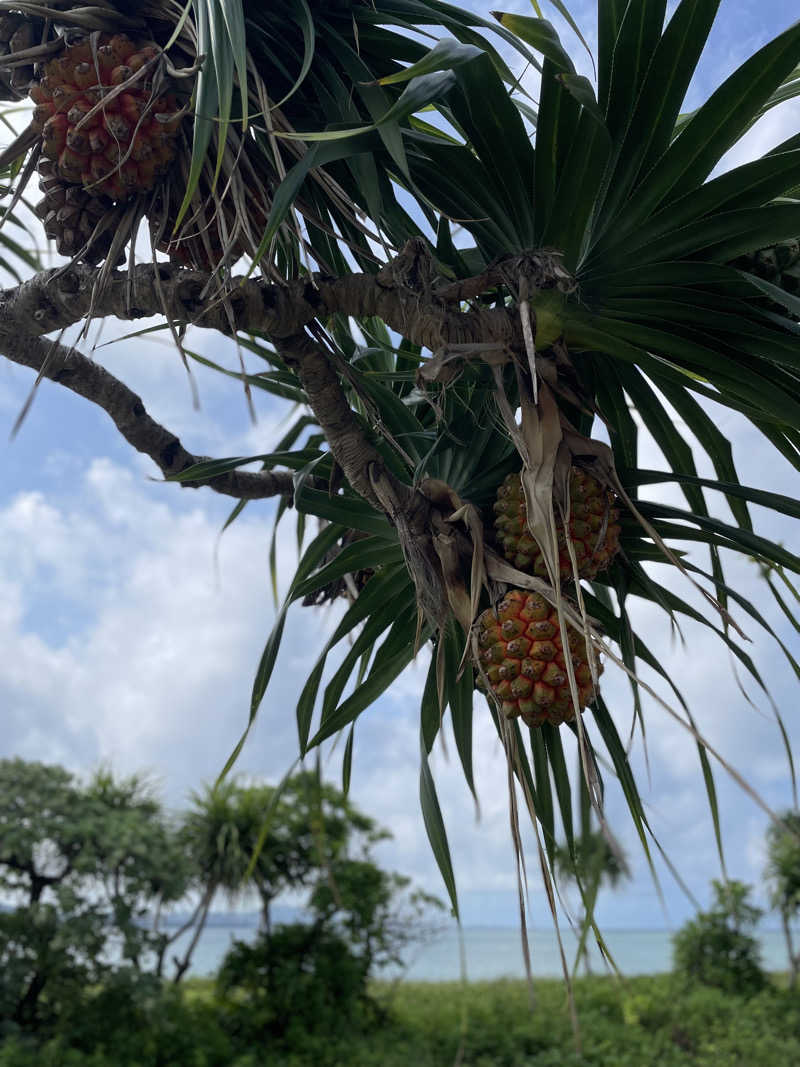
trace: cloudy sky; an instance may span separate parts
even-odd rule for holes
[[[253,503],[219,539],[231,503],[210,493],[158,483],[152,463],[131,452],[102,411],[45,381],[17,438],[10,440],[10,430],[34,382],[31,373],[0,359],[0,707],[3,711],[0,755],[56,762],[83,773],[105,759],[121,772],[147,770],[156,777],[170,806],[179,807],[192,789],[215,777],[245,725],[253,673],[274,617],[267,558],[275,504]],[[769,701],[746,679],[744,697],[723,647],[701,627],[684,626],[685,646],[673,640],[661,616],[644,607],[635,621],[686,693],[701,730],[772,807],[792,803],[787,762]],[[237,384],[198,368],[201,409],[195,411],[182,363],[168,343],[154,339],[123,340],[129,326],[106,322],[95,357],[142,395],[152,416],[175,432],[192,452],[219,456],[267,452],[279,438],[289,409],[259,398],[255,425]],[[485,707],[476,703],[474,744],[480,820],[453,756],[438,748],[432,756],[466,923],[517,923],[515,869],[509,832],[507,782],[503,755]],[[382,848],[381,860],[436,892],[442,891],[418,810],[418,701],[427,661],[411,668],[357,723],[352,799],[393,831],[394,840]],[[703,904],[719,866],[694,743],[653,700],[645,700],[650,776],[639,745],[634,758],[652,827],[686,883]],[[331,611],[297,609],[290,614],[278,667],[255,728],[238,764],[239,772],[276,782],[296,756],[294,707],[305,673],[336,617]],[[627,888],[600,901],[599,916],[608,927],[660,927],[678,924],[694,907],[659,863],[666,908],[662,910],[619,791],[609,782],[608,819],[629,854],[635,876]],[[722,0],[720,20],[691,95],[693,107],[752,50],[789,24],[782,0]],[[766,815],[720,768],[717,777],[729,873],[760,886]],[[797,475],[731,412],[718,411],[714,418],[733,439],[742,482],[797,496]],[[775,643],[748,624],[752,654],[769,685],[795,748],[800,747],[797,682]],[[758,155],[800,128],[800,107],[794,102],[768,116],[731,155],[729,165]],[[800,649],[751,564],[732,559],[728,579],[758,604],[798,656]],[[605,698],[624,734],[632,712],[628,682],[609,664],[602,679]],[[296,559],[293,523],[286,520],[278,539],[283,584]],[[191,344],[216,359],[234,361],[231,345],[218,337],[196,333]],[[797,529],[755,510],[762,532],[796,545]],[[531,875],[532,923],[548,923],[542,890]],[[341,746],[325,755],[326,770],[337,778]],[[644,466],[664,466],[654,446],[643,455]],[[725,502],[712,501],[716,515],[730,519]],[[535,859],[531,832],[525,836],[531,862]],[[691,601],[689,588],[675,590]]]

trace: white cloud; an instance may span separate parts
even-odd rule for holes
[[[212,561],[220,525],[199,507],[179,513],[163,498],[179,490],[139,483],[129,471],[101,459],[92,465],[71,511],[43,501],[39,493],[19,494],[0,515],[3,551],[0,566],[4,590],[0,655],[4,703],[18,710],[2,744],[5,751],[46,758],[52,746],[38,747],[42,717],[55,724],[53,743],[72,766],[85,765],[98,758],[110,758],[125,770],[147,765],[169,780],[171,798],[177,801],[188,786],[215,775],[244,727],[254,666],[273,618],[266,557],[270,526],[268,519],[242,517],[226,534],[220,547],[217,575]],[[289,755],[287,725],[272,728],[278,743],[266,769],[271,775],[281,771]],[[83,626],[51,625],[74,606],[85,615]],[[316,619],[305,620],[304,629],[310,640],[318,641]],[[36,630],[54,630],[46,640]],[[275,697],[285,690],[279,678]]]

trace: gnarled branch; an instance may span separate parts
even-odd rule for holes
[[[176,325],[196,325],[230,335],[241,331],[268,337],[299,378],[333,455],[354,491],[385,513],[395,527],[428,617],[438,618],[447,601],[431,532],[441,516],[430,498],[392,475],[353,412],[329,355],[306,329],[338,312],[358,318],[376,316],[415,342],[436,352],[448,346],[487,346],[522,352],[525,348],[519,317],[513,309],[476,307],[463,311],[464,302],[501,285],[513,292],[521,276],[537,287],[569,288],[573,283],[554,255],[547,252],[516,257],[489,267],[479,277],[437,287],[433,261],[423,240],[411,240],[394,260],[375,274],[356,274],[335,278],[321,275],[277,285],[254,279],[234,279],[223,298],[208,299],[209,276],[163,264],[139,265],[128,273],[113,271],[98,285],[98,269],[79,265],[39,274],[12,290],[0,291],[0,352],[100,405],[135,449],[150,456],[165,476],[179,474],[201,460],[186,451],[177,437],[149,417],[140,398],[101,366],[75,351],[42,339],[44,335],[90,318],[113,316],[123,320],[162,315]],[[182,481],[183,485],[205,485],[243,500],[291,493],[291,476],[286,473],[251,473],[235,471],[203,481]]]
[[[208,275],[163,264],[140,264],[130,272],[112,271],[100,291],[95,288],[100,269],[82,265],[42,272],[16,288],[0,292],[0,335],[22,328],[28,333],[40,335],[69,327],[90,315],[96,318],[111,316],[126,320],[162,315],[181,325],[192,324],[230,334],[232,330],[265,335],[274,340],[298,336],[312,321],[340,313],[358,318],[375,316],[419,345],[435,350],[445,344],[500,343],[519,349],[523,344],[519,316],[501,307],[461,310],[461,301],[502,283],[515,284],[517,280],[508,264],[501,264],[473,279],[434,288],[429,275],[419,265],[421,254],[414,241],[378,274],[354,274],[336,278],[320,274],[281,285],[270,284],[261,279],[233,279],[225,299],[207,299]],[[535,281],[541,284],[548,275],[535,255],[512,260],[515,271],[529,267]]]
[[[92,360],[41,340],[41,336],[87,319],[114,316],[123,320],[162,315],[175,324],[203,326],[230,335],[240,331],[267,337],[298,376],[333,455],[352,488],[393,522],[426,615],[435,620],[446,607],[445,589],[432,532],[442,518],[436,505],[423,493],[397,479],[388,469],[350,406],[330,355],[312,336],[314,324],[338,313],[359,318],[375,316],[419,345],[441,354],[453,347],[525,352],[520,317],[513,308],[473,306],[463,311],[464,303],[501,286],[513,294],[522,277],[535,289],[555,287],[567,291],[574,284],[555,254],[545,251],[513,257],[491,265],[476,278],[436,285],[435,265],[425,241],[414,239],[376,274],[354,274],[336,278],[319,274],[279,285],[256,279],[234,279],[222,297],[208,298],[209,276],[163,264],[139,265],[128,273],[113,271],[98,285],[98,269],[79,265],[40,274],[14,289],[0,292],[0,350],[104,407],[128,442],[152,458],[167,477],[185,470],[198,460],[185,451],[178,438],[149,418],[139,397]],[[241,499],[277,495],[291,490],[289,474],[232,472],[201,483]]]
[[[12,361],[35,370],[43,376],[67,388],[101,407],[110,417],[123,437],[138,451],[150,457],[166,477],[175,475],[208,458],[193,455],[184,448],[178,437],[155,421],[147,412],[139,396],[103,367],[74,349],[37,337],[18,333],[0,335],[0,352]],[[255,472],[233,471],[204,481],[181,481],[182,486],[194,488],[206,485],[220,493],[241,499],[261,499],[280,495],[290,497],[294,491],[291,472]]]

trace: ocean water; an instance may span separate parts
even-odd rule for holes
[[[463,929],[463,945],[467,977],[471,980],[485,980],[505,977],[524,978],[525,970],[520,930],[474,926]],[[667,930],[633,930],[605,929],[602,934],[619,969],[625,975],[658,973],[671,970],[671,932]],[[459,980],[461,972],[461,953],[457,929],[453,926],[408,950],[404,968],[388,968],[378,977],[425,981]],[[234,939],[251,942],[257,935],[256,918],[217,915],[204,931],[194,955],[190,974],[213,975]],[[563,973],[558,943],[553,928],[537,928],[528,931],[532,974],[537,977],[558,977]],[[768,970],[783,970],[787,968],[785,948],[781,931],[765,930],[760,933],[763,966]],[[577,940],[568,928],[561,934],[568,967],[573,964]],[[606,966],[590,934],[591,963],[594,973],[604,973]]]

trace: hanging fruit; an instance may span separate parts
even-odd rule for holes
[[[545,723],[556,725],[575,719],[575,712],[557,611],[538,593],[510,590],[496,608],[483,611],[477,622],[478,658],[482,672],[478,676],[479,687],[485,688],[484,675],[506,718],[521,717],[528,726],[539,726]],[[574,671],[579,707],[583,710],[595,696],[591,663],[595,663],[595,673],[598,677],[603,668],[593,651],[587,647],[584,635],[567,624],[568,651]]]
[[[583,469],[573,466],[570,471],[568,490],[569,496],[569,516],[566,533],[562,521],[556,511],[560,577],[563,582],[573,578],[573,568],[567,541],[568,536],[576,559],[579,577],[591,580],[610,564],[619,549],[619,512],[614,494]],[[526,505],[519,473],[512,473],[507,476],[499,488],[494,506],[495,516],[494,524],[498,542],[506,559],[520,570],[546,579],[548,576],[542,551],[528,528]]]

